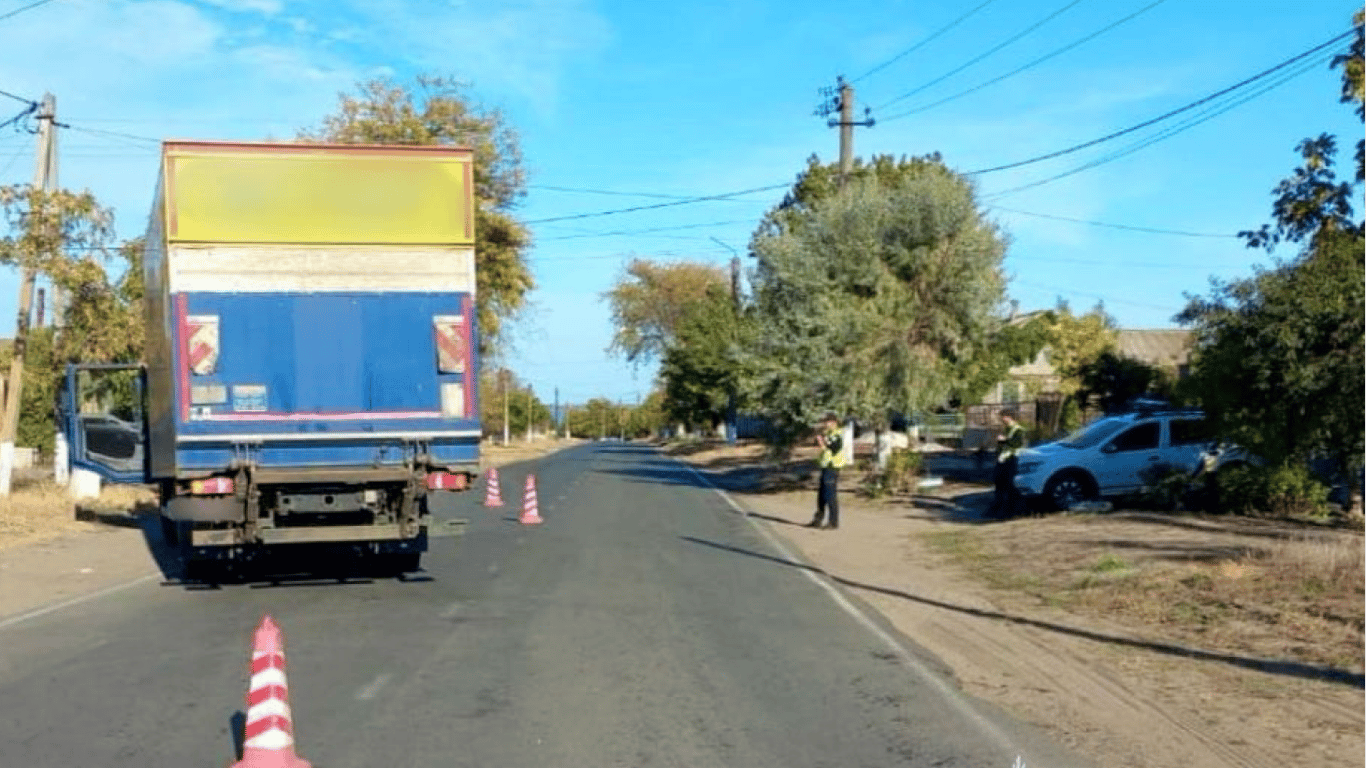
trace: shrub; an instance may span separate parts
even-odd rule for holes
[[[878,498],[888,494],[900,494],[914,491],[922,468],[923,458],[919,452],[911,449],[896,449],[891,452],[885,469],[880,473],[875,471],[869,475],[864,484],[865,489],[871,497]]]
[[[1142,474],[1145,486],[1139,497],[1140,503],[1155,510],[1171,511],[1184,508],[1191,499],[1192,486],[1190,474],[1174,466],[1162,464],[1147,469]]]
[[[1329,488],[1313,477],[1308,468],[1300,464],[1283,464],[1270,468],[1240,464],[1220,470],[1217,483],[1221,509],[1229,512],[1251,515],[1264,514],[1281,517],[1321,519],[1329,515],[1330,508],[1327,502]]]

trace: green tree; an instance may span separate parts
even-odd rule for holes
[[[1003,294],[1002,260],[1007,243],[1000,230],[981,213],[971,184],[934,157],[898,161],[883,157],[860,169],[843,189],[829,193],[830,167],[810,166],[786,201],[768,215],[750,245],[759,262],[754,274],[754,340],[744,352],[747,395],[768,420],[781,444],[789,444],[823,413],[830,410],[879,424],[886,423],[889,412],[914,413],[942,404],[955,387],[960,366],[985,350]]]
[[[1106,350],[1089,364],[1083,367],[1081,374],[1081,385],[1077,393],[1078,402],[1086,403],[1094,399],[1105,413],[1116,412],[1136,398],[1145,395],[1168,399],[1172,396],[1173,377],[1165,371],[1141,361],[1122,356],[1111,350]]]
[[[376,143],[410,145],[454,145],[470,147],[474,152],[474,184],[476,200],[475,247],[478,290],[477,305],[481,355],[495,355],[505,340],[507,328],[525,306],[528,294],[534,287],[534,279],[526,258],[531,244],[530,230],[511,214],[524,195],[526,183],[519,138],[501,111],[473,104],[466,85],[451,78],[422,75],[408,88],[383,78],[360,83],[356,95],[341,94],[337,112],[325,118],[320,129],[300,131],[300,140],[345,143]]]
[[[1032,361],[1049,343],[1052,323],[1050,315],[1037,315],[1019,323],[1001,322],[991,335],[985,349],[978,354],[957,362],[959,368],[954,377],[958,382],[950,396],[958,404],[977,404],[998,383],[1004,380],[1012,367]]]
[[[1195,328],[1194,369],[1190,387],[1223,435],[1268,459],[1275,468],[1302,463],[1319,456],[1330,457],[1353,486],[1352,509],[1360,515],[1360,476],[1363,452],[1363,390],[1366,386],[1366,321],[1366,261],[1362,222],[1353,218],[1353,195],[1363,179],[1359,162],[1355,181],[1340,181],[1334,169],[1336,145],[1331,136],[1321,136],[1298,145],[1304,163],[1274,189],[1273,222],[1243,235],[1249,246],[1271,250],[1282,243],[1299,245],[1299,254],[1249,278],[1225,282],[1215,280],[1207,297],[1188,297],[1188,305],[1175,319]],[[1362,14],[1355,15],[1357,35],[1349,55],[1336,58],[1333,66],[1343,66],[1343,99],[1355,101],[1358,118],[1363,118],[1361,78]]]
[[[664,386],[663,410],[670,419],[692,425],[714,426],[725,419],[741,381],[739,351],[744,345],[743,321],[728,290],[713,285],[702,299],[691,304],[677,326],[674,338],[664,353],[658,375]]]
[[[8,230],[0,243],[0,263],[46,275],[68,298],[60,336],[51,329],[20,329],[24,367],[17,438],[23,444],[46,451],[52,449],[55,398],[67,362],[129,362],[139,360],[142,349],[140,242],[136,240],[118,251],[129,262],[123,278],[112,286],[104,266],[107,247],[113,239],[113,215],[88,192],[76,193],[67,190],[43,191],[28,185],[0,186],[0,204]],[[127,386],[125,391],[115,394],[125,406],[131,405],[135,393]],[[7,367],[18,347],[17,341],[0,356]]]
[[[713,289],[727,289],[728,281],[725,271],[713,265],[687,261],[664,263],[635,258],[626,268],[614,286],[601,297],[610,304],[615,333],[610,350],[623,356],[628,362],[641,362],[662,356],[673,341],[680,324],[688,315],[693,305],[704,300]]]

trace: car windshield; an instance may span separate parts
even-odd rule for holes
[[[1083,427],[1070,434],[1060,442],[1064,445],[1074,448],[1087,448],[1097,444],[1118,431],[1128,423],[1126,420],[1117,418],[1104,418]]]

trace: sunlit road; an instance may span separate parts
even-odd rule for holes
[[[1011,766],[1021,755],[1030,767],[1077,765],[1038,734],[957,693],[933,662],[848,597],[809,576],[692,471],[642,445],[598,442],[503,470],[503,509],[484,509],[482,490],[457,497],[437,513],[471,520],[463,538],[435,540],[418,578],[240,584],[202,590],[154,580],[0,628],[0,765],[34,767],[226,766],[237,758],[251,631],[266,612],[283,628],[298,750],[318,768],[605,766],[767,767],[826,766]],[[524,528],[516,522],[526,473],[535,472],[544,525]]]

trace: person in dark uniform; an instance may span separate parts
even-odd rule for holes
[[[844,465],[843,438],[838,419],[831,413],[825,417],[823,430],[816,436],[816,441],[821,450],[818,460],[820,471],[820,480],[817,495],[817,509],[814,517],[806,527],[834,529],[839,527],[838,480],[840,470]],[[824,523],[828,512],[828,524]]]
[[[1008,518],[1018,514],[1023,503],[1014,481],[1018,466],[1019,451],[1025,447],[1025,430],[1016,420],[1015,415],[1012,411],[1006,410],[1001,412],[1000,418],[1004,428],[1002,433],[998,438],[998,454],[994,472],[995,495],[989,513],[991,517]]]

